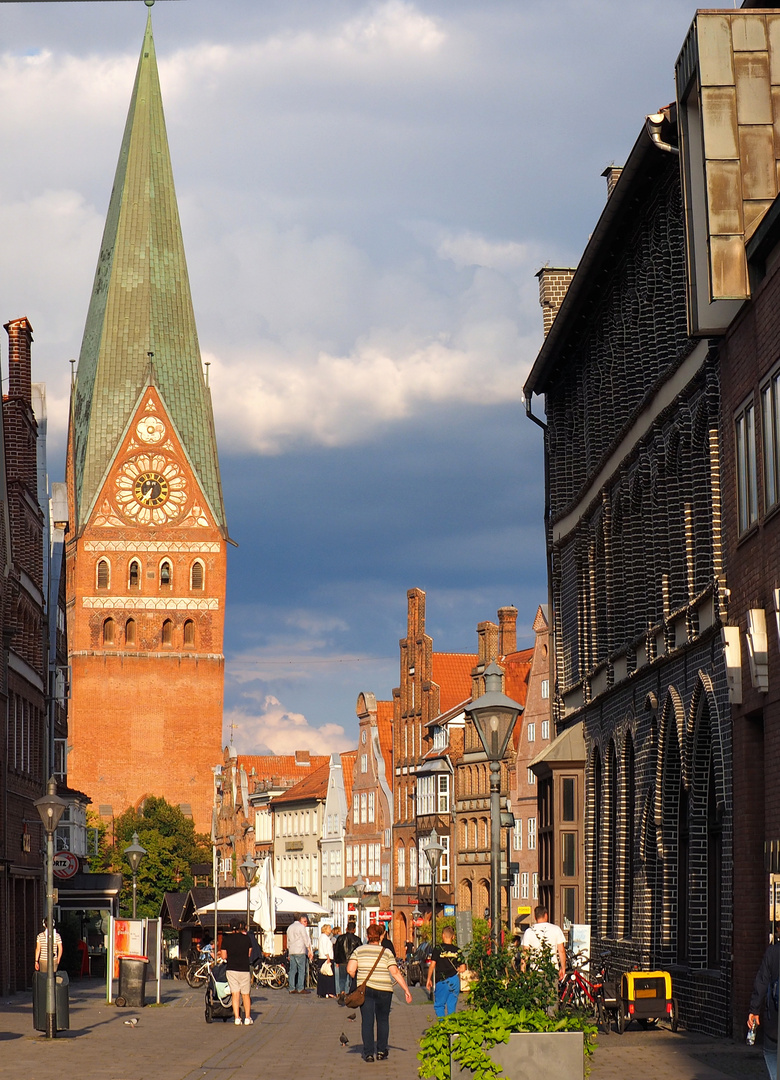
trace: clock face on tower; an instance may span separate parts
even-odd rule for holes
[[[123,465],[116,480],[116,501],[122,513],[136,524],[145,525],[161,525],[172,521],[180,515],[188,499],[187,482],[176,462],[161,454],[145,453],[130,458]]]
[[[168,481],[161,473],[150,471],[140,474],[136,479],[133,490],[136,501],[145,507],[157,507],[162,505],[169,499],[169,488]]]

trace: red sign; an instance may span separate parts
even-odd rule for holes
[[[380,921],[388,921],[392,919],[392,911],[383,911],[379,910],[378,917]]]
[[[54,875],[61,879],[68,879],[74,876],[79,870],[79,860],[74,854],[68,851],[60,851],[54,856],[53,865],[53,869]]]
[[[413,920],[413,925],[417,927],[421,927],[424,921],[422,917]]]

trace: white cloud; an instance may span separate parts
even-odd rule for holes
[[[240,707],[227,711],[224,716],[224,742],[233,741],[241,754],[290,754],[299,749],[307,749],[313,754],[324,754],[339,753],[350,749],[353,740],[339,724],[328,723],[316,728],[300,713],[287,711],[278,699],[271,695],[266,695],[258,713],[251,713]]]

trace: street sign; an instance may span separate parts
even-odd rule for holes
[[[413,925],[417,927],[421,927],[422,926],[424,921],[422,917],[420,917],[413,920]]]
[[[392,911],[383,911],[379,910],[378,917],[380,921],[386,921],[392,919]]]
[[[69,851],[62,851],[55,854],[53,862],[53,871],[55,876],[61,879],[68,879],[74,876],[78,872],[79,866],[79,858]]]

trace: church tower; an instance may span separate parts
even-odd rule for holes
[[[221,761],[224,666],[223,647],[227,534],[210,397],[203,373],[185,259],[158,78],[150,11],[119,157],[72,394],[67,463],[70,520],[66,554],[69,647],[71,670],[69,784],[87,793],[103,817],[116,816],[148,795],[160,795],[192,814],[198,831],[210,831],[213,766]]]

